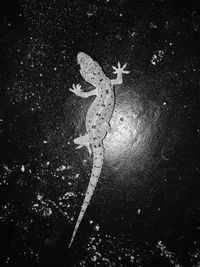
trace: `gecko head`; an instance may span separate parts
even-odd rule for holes
[[[77,61],[78,65],[84,64],[85,61],[91,60],[91,57],[85,53],[83,52],[79,52],[77,55]]]
[[[95,67],[95,63],[91,57],[83,52],[79,52],[77,56],[77,62],[80,67],[82,71],[89,73],[92,73],[94,71]]]

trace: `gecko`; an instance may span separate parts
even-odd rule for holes
[[[70,242],[68,247],[70,248],[73,242],[78,229],[81,222],[91,199],[100,176],[103,164],[104,156],[104,150],[103,141],[107,134],[113,132],[109,123],[113,113],[115,100],[113,86],[119,84],[123,84],[123,80],[122,73],[127,74],[131,72],[126,70],[125,70],[127,63],[121,67],[119,61],[117,67],[111,66],[114,70],[113,73],[118,75],[116,79],[111,80],[106,76],[98,62],[93,60],[90,56],[83,52],[79,52],[77,55],[77,63],[80,68],[80,73],[84,80],[93,85],[96,88],[88,92],[82,91],[80,84],[72,84],[72,88],[68,89],[76,95],[83,98],[87,98],[91,96],[96,96],[90,107],[87,112],[85,121],[86,133],[84,136],[80,136],[74,139],[74,143],[78,145],[75,149],[86,147],[90,156],[93,155],[93,164],[88,186],[79,215],[74,228]]]

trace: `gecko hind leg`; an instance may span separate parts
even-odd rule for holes
[[[91,143],[91,138],[89,134],[85,134],[84,136],[80,136],[76,138],[73,140],[75,144],[79,145],[75,148],[78,149],[79,149],[85,146],[87,149],[90,156],[91,156],[92,152],[90,147]]]
[[[110,123],[105,121],[102,125],[103,128],[105,129],[106,133],[111,134],[113,134],[113,129],[110,124]]]
[[[119,123],[116,122],[116,120],[112,120],[112,122],[111,123],[105,122],[106,131],[107,131],[106,137],[108,141],[110,141],[112,137],[115,133],[116,132],[121,133],[119,134],[123,135],[122,131],[119,129],[119,125],[120,127]]]
[[[114,134],[114,130],[112,126],[111,126],[109,122],[104,122],[102,125],[102,126],[105,130],[105,137],[109,140],[110,140],[112,135]]]

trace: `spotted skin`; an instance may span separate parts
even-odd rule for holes
[[[114,72],[117,76],[117,78],[111,81],[104,73],[102,69],[99,64],[95,61],[88,55],[80,51],[77,56],[77,62],[80,67],[80,73],[85,81],[86,81],[93,85],[95,89],[89,92],[82,92],[80,84],[74,85],[69,90],[78,96],[85,98],[96,95],[96,97],[88,110],[86,117],[86,134],[74,139],[74,143],[78,145],[77,148],[80,148],[86,146],[90,155],[93,154],[93,165],[89,183],[82,206],[68,247],[71,247],[77,231],[88,206],[95,189],[97,183],[100,176],[103,163],[104,156],[104,152],[103,141],[107,133],[110,129],[109,121],[110,121],[113,112],[114,106],[114,96],[113,85],[119,84],[123,83],[122,73],[128,74],[130,71],[125,71],[126,63],[122,68],[118,61],[118,67],[113,66]]]

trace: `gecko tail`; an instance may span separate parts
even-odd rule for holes
[[[85,213],[88,206],[91,198],[93,194],[97,183],[100,176],[102,166],[103,162],[101,162],[101,166],[96,167],[95,163],[93,163],[93,167],[91,176],[90,180],[85,197],[82,205],[81,210],[78,217],[70,242],[68,246],[68,248],[70,248],[73,242],[78,229]]]
[[[70,248],[73,242],[77,231],[82,220],[88,206],[96,185],[99,177],[95,176],[97,177],[91,176],[92,179],[89,180],[93,180],[91,181],[93,182],[90,181],[86,194],[85,198],[82,205],[81,210],[78,217],[73,233],[68,247]],[[92,183],[92,186],[91,184]]]
[[[80,212],[75,226],[70,242],[68,248],[70,248],[73,242],[77,231],[81,222],[87,207],[85,208],[84,209],[85,200],[86,200],[85,198]]]

